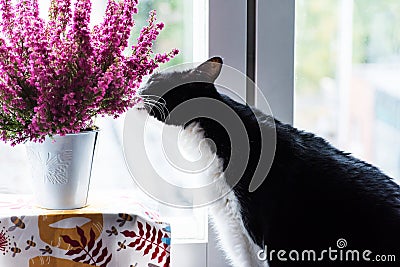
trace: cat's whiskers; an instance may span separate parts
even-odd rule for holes
[[[165,110],[165,104],[152,99],[148,99],[150,100],[146,100],[148,101],[144,104],[151,108],[156,108],[160,113],[163,117],[164,119],[165,117],[165,113],[164,108]]]
[[[167,108],[166,109],[166,104],[165,100],[161,97],[160,97],[153,95],[142,95],[142,96],[144,100],[144,105],[149,108],[151,109],[154,108],[160,113],[162,121],[163,120],[164,120],[168,117],[169,117],[169,112]],[[167,112],[168,116],[166,115]]]
[[[160,114],[162,120],[165,120],[166,117],[165,112],[162,106],[161,108],[157,103],[147,103],[149,108],[155,108]]]

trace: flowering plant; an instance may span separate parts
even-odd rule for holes
[[[0,135],[0,139],[13,145],[27,141],[41,142],[48,135],[75,133],[93,126],[96,115],[110,115],[116,117],[140,101],[137,91],[144,76],[150,74],[161,63],[165,63],[177,54],[178,50],[174,49],[170,53],[154,54],[151,47],[165,24],[156,22],[156,12],[152,11],[148,20],[148,25],[142,28],[136,44],[132,45],[132,53],[126,57],[124,53],[134,22],[132,15],[137,13],[137,0],[108,0],[105,16],[103,22],[89,29],[91,6],[91,0],[77,0],[72,12],[70,0],[52,0],[49,12],[49,21],[45,21],[39,17],[38,0],[20,0],[14,6],[11,0],[0,0]]]

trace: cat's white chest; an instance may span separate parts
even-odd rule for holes
[[[261,249],[253,242],[244,226],[241,214],[241,209],[239,201],[224,179],[222,160],[216,156],[215,147],[210,140],[205,140],[202,128],[197,124],[192,124],[185,128],[178,126],[166,125],[138,110],[134,117],[136,125],[142,125],[144,129],[135,129],[141,132],[145,150],[140,153],[147,158],[153,168],[152,173],[156,173],[163,179],[174,186],[172,192],[165,192],[165,188],[160,188],[159,192],[169,196],[169,201],[196,206],[208,205],[212,224],[216,231],[219,245],[229,262],[235,267],[247,267],[268,266],[266,262],[262,262],[257,259],[257,252]],[[206,190],[197,190],[204,187]],[[170,198],[172,194],[175,198]]]
[[[240,203],[234,193],[226,182],[222,170],[222,160],[217,157],[215,151],[215,147],[210,140],[204,139],[204,132],[198,124],[193,124],[185,129],[181,129],[180,139],[178,145],[182,153],[190,160],[199,160],[201,157],[203,161],[199,166],[207,169],[201,174],[207,177],[201,177],[202,181],[213,183],[213,201],[209,204],[209,208],[212,224],[216,231],[220,248],[224,251],[227,258],[233,266],[238,267],[249,266],[253,267],[262,266],[268,266],[267,262],[260,261],[257,257],[257,253],[261,248],[254,243],[245,227],[242,220]]]

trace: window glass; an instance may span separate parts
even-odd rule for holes
[[[297,0],[296,4],[295,99],[295,126],[313,132],[325,138],[337,147],[379,167],[390,176],[400,180],[400,0],[323,0]]]

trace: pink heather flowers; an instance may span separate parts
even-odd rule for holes
[[[164,23],[157,23],[155,10],[151,12],[147,25],[141,31],[131,55],[124,57],[123,52],[128,45],[128,41],[134,22],[132,15],[137,13],[137,0],[108,0],[104,21],[90,29],[89,25],[91,9],[91,0],[76,0],[73,15],[71,9],[71,0],[52,0],[49,15],[50,20],[46,22],[39,17],[38,0],[18,0],[17,4],[12,4],[13,0],[0,0],[0,139],[13,145],[27,141],[41,142],[48,135],[75,133],[94,126],[93,118],[99,115],[110,115],[116,117],[140,101],[137,91],[144,76],[152,73],[160,64],[168,61],[179,52],[175,49],[166,54],[154,54],[152,50],[153,43],[164,26]]]

